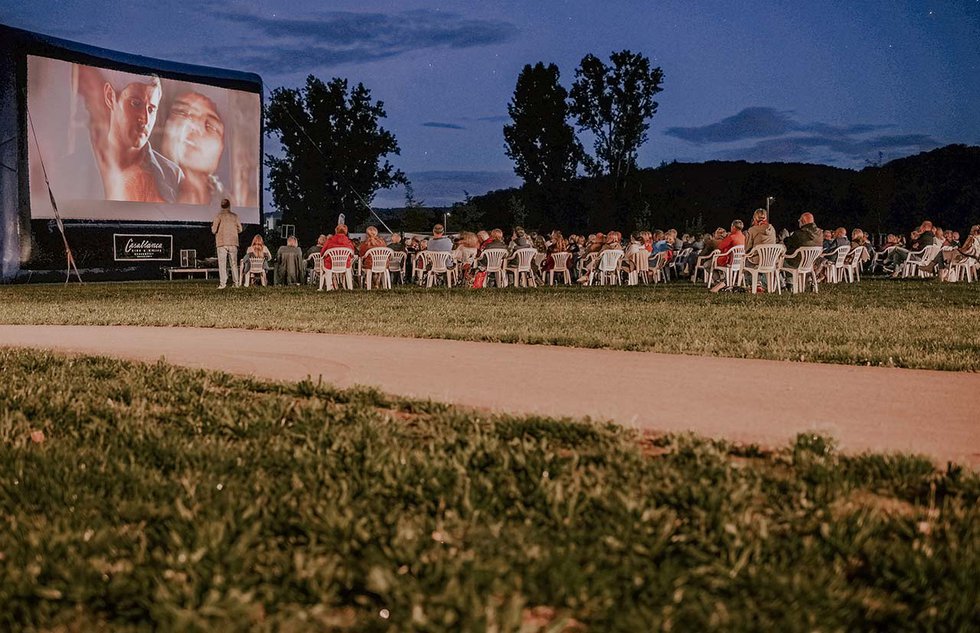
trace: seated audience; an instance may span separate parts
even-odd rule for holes
[[[351,254],[347,261],[347,265],[350,266],[356,250],[354,245],[348,236],[348,227],[344,224],[339,224],[335,229],[335,233],[326,240],[321,248],[321,255],[325,254],[328,249],[335,248],[345,248],[350,250]],[[325,257],[323,261],[324,268],[328,269],[332,269],[332,262],[330,258]]]
[[[742,231],[744,225],[741,220],[737,219],[732,222],[730,234],[718,245],[718,249],[722,254],[716,259],[716,266],[710,273],[713,278],[720,272],[719,268],[726,267],[732,262],[731,250],[739,245],[744,248],[745,242],[745,237]],[[710,289],[713,292],[717,292],[726,286],[725,281],[720,281]]]
[[[823,246],[823,238],[821,230],[816,226],[813,214],[805,211],[800,217],[798,221],[799,228],[791,234],[785,238],[784,243],[787,255],[791,255],[800,248],[805,247]],[[784,261],[783,266],[790,268],[795,268],[799,266],[802,258],[798,255],[793,257],[787,257]]]
[[[276,285],[300,285],[305,278],[306,266],[306,260],[295,236],[289,236],[285,246],[280,246],[277,251],[275,265],[275,276],[274,280]]]

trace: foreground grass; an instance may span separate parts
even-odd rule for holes
[[[0,629],[85,630],[628,631],[673,630],[965,630],[980,620],[980,477],[956,469],[938,474],[925,458],[874,455],[842,456],[824,438],[802,435],[792,447],[772,454],[689,437],[643,438],[620,427],[563,420],[476,415],[436,404],[394,399],[369,391],[339,391],[308,383],[283,385],[165,366],[0,349]]]
[[[855,285],[825,286],[819,294],[768,296],[709,294],[703,286],[680,282],[661,287],[476,290],[424,290],[412,287],[392,291],[319,293],[307,288],[259,288],[217,291],[212,282],[159,282],[115,284],[0,286],[0,324],[174,325],[349,333],[657,351],[671,353],[971,371],[980,370],[980,328],[975,327],[980,301],[980,286],[917,281],[868,280]]]

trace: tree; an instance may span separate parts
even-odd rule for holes
[[[506,144],[506,155],[515,162],[514,170],[527,184],[545,186],[565,182],[575,177],[583,153],[572,126],[568,124],[568,93],[559,83],[559,71],[556,65],[539,62],[534,66],[525,65],[518,78],[513,97],[508,105],[508,112],[513,122],[503,127]]]
[[[477,231],[484,227],[480,226],[484,216],[484,214],[481,209],[473,203],[473,198],[468,192],[464,190],[464,201],[454,203],[450,210],[450,221],[453,226],[453,231]]]
[[[626,50],[610,54],[612,66],[607,66],[599,59],[591,54],[584,57],[576,71],[576,78],[570,93],[570,110],[581,130],[593,133],[595,157],[585,157],[585,164],[592,175],[610,174],[620,186],[627,174],[636,167],[637,149],[647,141],[648,120],[656,113],[659,104],[653,100],[654,95],[662,91],[663,74],[660,67],[652,68],[649,59],[641,54]]]
[[[297,235],[303,244],[311,244],[319,233],[332,229],[337,215],[344,212],[348,224],[355,226],[370,213],[364,204],[370,204],[377,190],[409,182],[404,173],[383,159],[388,155],[400,153],[395,137],[378,124],[386,115],[382,101],[372,102],[369,90],[359,83],[349,91],[346,79],[334,78],[328,84],[310,74],[303,89],[280,88],[273,91],[266,109],[266,132],[277,137],[282,147],[282,156],[266,155],[265,163],[268,168],[269,187],[275,207],[283,213],[283,222],[297,225]]]

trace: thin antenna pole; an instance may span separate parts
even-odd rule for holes
[[[73,270],[80,284],[83,283],[66,236],[64,225],[47,175],[40,146],[36,136],[36,129],[28,109],[28,119],[38,154],[39,161],[41,165],[43,175],[55,217],[56,224],[62,237],[66,255],[66,278],[65,285],[69,283]]]

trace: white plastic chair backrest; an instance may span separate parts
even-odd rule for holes
[[[326,250],[323,254],[325,258],[329,258],[331,262],[331,271],[335,273],[344,271],[350,268],[351,259],[354,253],[351,249],[344,247],[335,247]]]
[[[837,268],[843,267],[851,247],[849,246],[841,246],[830,253],[827,259],[831,261],[832,265]]]
[[[800,272],[812,272],[813,266],[819,256],[822,254],[823,250],[821,246],[815,246],[811,247],[801,247],[792,253],[786,255],[786,260],[798,256],[800,257],[800,262],[796,269]]]
[[[517,271],[531,271],[531,263],[537,253],[536,249],[532,248],[522,248],[524,249],[519,249],[514,252],[514,256],[517,260]]]
[[[453,258],[451,252],[429,251],[423,251],[424,255],[431,263],[431,272],[438,273],[448,272],[448,263]]]
[[[564,252],[556,252],[551,255],[554,264],[552,270],[557,272],[562,271],[567,271],[568,269],[567,265],[572,253]]]
[[[475,260],[477,249],[472,247],[461,247],[455,251],[455,258],[462,264],[472,264]]]
[[[597,252],[592,252],[585,255],[581,261],[581,264],[584,269],[594,262],[599,259],[601,253]]]
[[[378,273],[387,271],[388,262],[393,254],[392,249],[385,247],[375,247],[368,250],[365,254],[364,258],[371,258],[371,267],[370,271],[373,273]]]
[[[623,250],[613,249],[612,249],[601,252],[600,255],[599,270],[603,272],[613,272],[617,270],[620,262],[624,254]]]
[[[785,252],[785,246],[781,244],[767,244],[763,245],[758,245],[753,248],[749,255],[753,257],[754,262],[757,257],[758,265],[758,270],[765,271],[774,271],[779,263],[780,258]]]
[[[690,256],[694,249],[691,247],[686,247],[681,250],[674,259],[674,261],[683,261]]]
[[[864,253],[866,251],[866,247],[862,245],[854,247],[848,252],[846,257],[847,263],[852,264],[860,263]]]
[[[313,262],[313,270],[318,271],[322,270],[323,255],[319,253],[312,253],[307,259]]]
[[[638,249],[631,257],[631,262],[634,266],[637,272],[646,272],[650,270],[650,257],[646,249]],[[664,268],[667,263],[665,252],[661,252],[654,255],[653,259],[654,263],[653,267],[655,270]]]
[[[398,272],[402,270],[408,255],[403,251],[392,251],[388,261],[388,271]]]
[[[744,262],[745,254],[744,245],[738,245],[732,247],[726,254],[729,258],[727,267],[734,271],[742,269]]]
[[[490,272],[495,272],[501,270],[506,256],[508,252],[506,249],[489,249],[484,251],[481,257],[485,260],[487,269]]]
[[[941,250],[941,245],[934,244],[924,247],[917,261],[928,263],[935,259],[938,254]]]

